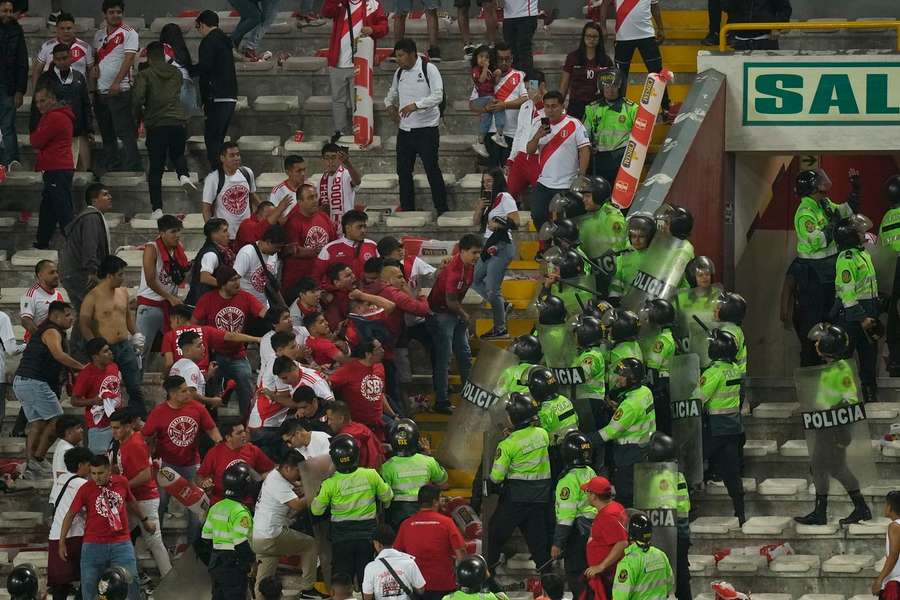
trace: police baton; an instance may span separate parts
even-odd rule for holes
[[[585,292],[592,296],[596,296],[596,292],[582,285],[570,282],[560,279],[557,283],[562,286],[563,285],[571,287]],[[579,299],[579,305],[581,302]],[[582,310],[584,307],[582,304]]]
[[[692,317],[695,322],[708,334],[712,331],[710,329],[697,315],[693,315]]]
[[[556,559],[552,558],[546,562],[536,568],[539,574],[541,572],[547,567],[556,561],[561,559],[564,557],[564,553],[565,552],[561,553],[559,558]]]

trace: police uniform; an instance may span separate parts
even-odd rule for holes
[[[735,339],[738,348],[735,363],[741,372],[742,376],[746,376],[747,370],[747,350],[745,340],[745,336],[741,326],[730,322],[721,322],[717,324],[719,329],[732,335]]]
[[[582,574],[588,566],[585,551],[592,524],[598,510],[589,504],[587,492],[581,489],[582,485],[591,480],[596,474],[592,467],[572,467],[558,480],[555,491],[555,510],[556,524],[553,537],[553,544],[564,551],[564,566],[569,587],[573,594],[573,598],[578,598],[584,586]]]
[[[836,276],[835,280],[836,296],[842,310],[841,316],[853,345],[857,351],[860,368],[860,378],[867,398],[874,393],[876,382],[877,360],[877,344],[871,343],[863,330],[862,321],[869,317],[877,320],[879,312],[877,279],[871,257],[865,249],[857,248],[850,248],[839,253],[836,263]]]
[[[614,371],[617,365],[625,358],[635,358],[643,362],[643,354],[639,342],[635,340],[627,340],[615,344],[609,352],[609,356],[607,360],[607,386],[612,387],[614,380]]]
[[[584,123],[593,141],[597,151],[592,157],[591,173],[604,178],[611,183],[615,182],[635,121],[638,108],[637,104],[625,98],[620,98],[611,103],[604,100],[594,103],[586,107]]]
[[[402,521],[419,510],[418,493],[421,487],[430,483],[437,485],[441,485],[447,481],[448,475],[445,469],[432,457],[424,454],[417,453],[410,456],[394,456],[385,462],[381,468],[381,474],[384,482],[390,486],[393,496],[391,503],[387,511],[387,516],[390,523],[395,529],[399,528]]]
[[[891,292],[890,306],[887,312],[888,316],[886,337],[889,354],[888,365],[889,374],[893,377],[900,376],[900,315],[898,315],[898,301],[900,297],[900,261],[896,261],[895,265],[894,286]],[[895,205],[886,212],[882,219],[879,230],[879,243],[889,248],[900,256],[900,206]]]
[[[626,294],[637,272],[643,256],[647,249],[639,250],[632,248],[628,248],[616,254],[615,261],[616,269],[609,286],[609,298],[620,298]]]
[[[496,389],[496,395],[501,398],[513,392],[528,394],[528,387],[523,382],[527,376],[528,372],[534,365],[523,362],[507,368],[500,375]]]
[[[595,464],[602,464],[602,460],[596,462],[596,457],[602,457],[602,449],[598,437],[598,429],[609,421],[612,414],[604,400],[606,393],[606,360],[605,353],[600,347],[593,347],[585,350],[576,358],[575,365],[581,368],[585,381],[575,389],[578,400],[587,400],[590,404],[591,411],[593,418],[594,429],[590,431],[587,423],[580,423],[582,432],[586,434],[593,445],[595,450]]]
[[[600,430],[600,436],[603,441],[613,443],[613,459],[615,467],[613,478],[617,500],[628,508],[633,505],[634,465],[641,461],[641,446],[646,445],[656,428],[654,404],[652,392],[645,386],[639,386],[626,392],[610,422]]]
[[[249,540],[252,534],[253,518],[247,507],[232,498],[225,498],[210,508],[202,530],[202,538],[212,542],[212,551],[208,567],[212,582],[212,600],[244,600],[247,594],[249,571],[255,562],[255,556],[250,546]]]
[[[677,561],[675,577],[675,595],[678,600],[693,600],[690,584],[689,551],[691,544],[689,519],[691,507],[688,485],[683,474],[679,471],[677,475],[677,486],[676,490],[677,500],[676,504],[677,548]]]
[[[672,569],[666,554],[661,550],[651,545],[644,547],[632,542],[624,551],[624,555],[617,565],[613,586],[613,600],[664,600],[672,593],[674,580]]]
[[[832,233],[826,233],[826,227],[841,217],[849,217],[853,213],[848,203],[839,205],[826,198],[821,204],[809,196],[803,196],[794,217],[794,225],[797,238],[797,257],[789,269],[789,275],[795,280],[796,292],[793,320],[795,329],[801,344],[801,366],[817,365],[821,362],[815,350],[815,344],[807,338],[808,332],[819,322],[826,321],[834,300],[835,258],[838,251]]]
[[[542,402],[538,415],[540,425],[548,434],[551,446],[557,446],[561,443],[564,436],[570,431],[578,429],[578,416],[571,401],[561,394],[552,399]]]
[[[579,224],[580,239],[583,247],[593,256],[589,257],[596,260],[603,252],[597,253],[591,252],[590,248],[596,248],[618,252],[624,251],[629,245],[626,233],[627,229],[625,218],[621,210],[609,202],[605,202],[596,210],[588,213]]]
[[[669,390],[669,382],[672,360],[675,354],[676,348],[674,337],[670,327],[664,327],[656,335],[652,337],[642,346],[647,351],[642,351],[648,371],[650,387],[653,394],[656,417],[656,430],[672,435],[672,423]]]
[[[489,540],[487,562],[491,566],[498,562],[502,548],[517,528],[521,529],[533,559],[537,565],[543,565],[549,561],[549,552],[547,530],[547,511],[552,492],[552,482],[548,451],[550,437],[544,429],[531,425],[512,431],[508,437],[499,442],[489,477],[493,484],[503,486],[497,508],[489,523]]]
[[[740,408],[740,393],[742,374],[739,367],[734,363],[715,360],[703,372],[693,396],[703,406],[704,418],[704,455],[710,465],[722,478],[734,506],[735,514],[743,523],[744,517],[744,503],[740,464],[743,444],[745,439]]]

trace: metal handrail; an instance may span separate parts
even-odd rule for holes
[[[897,36],[897,50],[900,51],[900,20],[877,20],[873,21],[833,21],[811,22],[773,22],[751,23],[727,23],[721,27],[719,49],[722,53],[727,50],[727,33],[731,31],[748,30],[826,30],[849,29],[895,29]]]

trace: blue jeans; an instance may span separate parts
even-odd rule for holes
[[[137,332],[143,334],[145,338],[145,344],[143,353],[141,357],[141,371],[145,367],[149,358],[150,352],[157,335],[162,335],[164,331],[164,324],[165,320],[164,309],[160,307],[145,305],[137,306],[135,325]]]
[[[493,324],[495,329],[506,327],[506,320],[505,301],[501,292],[501,287],[508,265],[516,257],[516,246],[512,243],[504,243],[496,246],[498,252],[486,261],[479,258],[475,268],[473,281],[471,287],[480,295],[491,304],[493,316]]]
[[[0,164],[7,166],[10,162],[20,160],[18,144],[16,135],[15,118],[16,114],[15,99],[13,95],[6,95],[4,91],[0,91],[0,133],[2,133],[2,144],[0,144]]]
[[[83,543],[81,550],[80,572],[81,576],[81,596],[83,600],[96,600],[98,580],[104,571],[109,567],[120,566],[126,569],[131,575],[132,580],[129,589],[128,600],[140,600],[140,593],[137,566],[133,544],[129,540],[120,542],[107,544],[97,543]]]
[[[506,123],[506,110],[501,110],[494,112],[486,112],[481,114],[480,119],[480,133],[483,134],[489,133],[492,121],[499,133],[504,131]],[[483,109],[486,105],[495,100],[494,96],[481,96],[472,101],[472,104]]]
[[[246,35],[245,48],[256,50],[267,30],[271,27],[275,20],[281,0],[260,0],[260,7],[263,21]]]
[[[110,426],[100,428],[94,427],[87,429],[88,449],[95,454],[106,454],[113,438],[112,432]]]
[[[471,351],[468,340],[468,333],[466,324],[458,315],[451,313],[437,312],[427,318],[426,324],[433,340],[433,386],[435,390],[435,405],[440,406],[449,406],[448,391],[448,376],[451,353],[455,356],[462,381],[468,380],[471,364]]]
[[[251,398],[253,391],[253,381],[251,368],[249,363],[246,358],[237,359],[226,357],[220,354],[215,354],[214,359],[218,366],[218,372],[217,381],[220,377],[222,380],[233,379],[236,383],[236,391],[238,398],[239,407],[242,419],[246,420],[249,415]]]
[[[126,339],[109,345],[116,363],[119,367],[122,381],[128,395],[128,409],[131,414],[145,418],[148,413],[145,405],[141,386],[142,380],[142,371],[139,359],[130,341]],[[152,343],[147,340],[147,344]]]
[[[228,0],[230,5],[240,13],[240,20],[237,26],[231,35],[231,39],[233,44],[236,49],[240,47],[242,39],[251,31],[262,24],[262,14],[259,4],[254,0]]]
[[[198,516],[193,512],[186,509],[188,520],[187,537],[188,543],[192,543],[199,538],[201,530],[201,525]],[[193,482],[200,465],[179,466],[168,464],[163,461],[161,466],[171,468],[187,480]],[[158,512],[159,518],[159,527],[162,527],[171,496],[170,496],[161,485],[158,490],[160,495]]]

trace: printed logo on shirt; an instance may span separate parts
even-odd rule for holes
[[[384,383],[381,378],[371,374],[365,376],[362,380],[360,390],[364,398],[371,402],[378,402],[382,397],[384,389]]]
[[[187,416],[179,416],[172,420],[167,429],[167,435],[173,444],[179,447],[188,447],[193,443],[197,436],[199,427],[197,422],[193,417]]]
[[[73,64],[85,58],[86,54],[84,50],[77,44],[72,44],[70,48],[70,56]]]
[[[303,246],[309,248],[320,250],[329,243],[328,234],[323,228],[317,225],[314,225],[307,231]]]
[[[116,399],[116,407],[120,409],[122,402],[120,391],[121,382],[119,375],[108,375],[102,380],[98,395],[101,400]]]
[[[240,215],[248,208],[249,188],[243,185],[235,185],[222,192],[221,197],[222,204],[229,213],[236,215]]]
[[[108,489],[108,494],[99,494],[95,501],[95,511],[101,516],[106,517],[110,516],[110,512],[106,511],[108,507],[115,515],[119,512],[119,508],[124,505],[124,499],[119,493],[111,489]]]
[[[198,371],[194,371],[191,375],[191,382],[195,388],[199,387],[201,383],[201,375]]]
[[[216,327],[225,331],[234,332],[239,332],[243,330],[245,315],[241,309],[233,306],[226,306],[219,311],[215,317],[215,323]]]
[[[262,266],[260,266],[250,275],[249,281],[252,287],[259,292],[264,292],[266,287],[267,281],[266,269]]]

